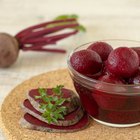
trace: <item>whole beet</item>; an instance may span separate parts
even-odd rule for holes
[[[110,45],[105,42],[96,42],[92,44],[86,49],[94,50],[93,51],[97,52],[100,56],[102,60],[103,61],[107,60],[108,56],[113,49],[111,45]]]
[[[100,57],[95,51],[89,50],[79,50],[81,51],[74,52],[71,57],[70,60],[70,62],[73,68],[80,73],[86,75],[91,75],[96,73],[100,71],[102,67],[102,61]]]
[[[128,83],[131,84],[140,84],[140,69],[139,69],[136,75],[132,77],[129,78]]]
[[[0,33],[0,67],[8,67],[16,61],[19,53],[19,49],[17,40],[15,38],[8,34],[4,33]]]
[[[132,48],[137,54],[139,58],[139,66],[140,64],[140,47],[132,47]]]
[[[139,58],[136,52],[130,48],[124,47],[120,47],[116,49],[111,52],[108,57],[107,64],[107,69],[108,69],[110,73],[114,74],[116,76],[124,78],[128,78],[134,75],[135,75],[138,70],[139,66]]]
[[[104,75],[98,78],[100,79],[97,80],[109,83],[118,84],[123,84],[123,81],[120,79],[112,75],[106,74],[108,75]]]

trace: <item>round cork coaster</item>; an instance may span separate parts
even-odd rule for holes
[[[1,117],[0,126],[8,140],[60,140],[125,140],[140,139],[140,126],[133,127],[129,128],[115,128],[109,127],[102,125],[99,124],[94,121],[91,121],[89,126],[85,129],[77,132],[71,133],[54,133],[42,132],[33,130],[29,130],[21,127],[18,122],[23,115],[23,111],[20,107],[20,105],[26,97],[26,95],[27,91],[33,88],[44,87],[53,87],[57,85],[62,84],[67,88],[74,89],[72,82],[67,69],[63,69],[65,70],[59,70],[46,73],[34,77],[22,83],[12,90],[6,98],[2,105],[0,119]]]

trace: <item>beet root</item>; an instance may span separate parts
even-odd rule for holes
[[[102,62],[101,58],[98,53],[94,52],[96,51],[88,50],[79,50],[81,51],[74,52],[71,57],[70,60],[70,62],[73,68],[80,73],[84,75],[93,75],[97,73],[101,70],[102,66]]]
[[[139,67],[140,65],[140,48],[138,47],[134,47],[130,48],[133,49],[137,54],[139,58]]]
[[[111,52],[108,57],[107,64],[107,68],[109,71],[111,73],[116,76],[124,78],[129,78],[135,75],[138,70],[139,66],[139,58],[137,54],[133,49],[126,47],[120,47],[116,49]]]
[[[86,49],[92,50],[98,53],[100,56],[102,60],[103,61],[107,60],[108,56],[113,49],[111,45],[110,45],[105,42],[96,42],[92,44]]]
[[[89,123],[89,118],[87,114],[84,114],[84,115],[80,121],[74,125],[70,126],[58,126],[50,124],[48,124],[39,120],[32,116],[27,113],[26,113],[23,118],[21,118],[20,122],[19,122],[22,127],[25,128],[33,130],[36,130],[46,132],[54,132],[61,133],[59,132],[63,133],[61,132],[65,133],[63,132],[68,133],[78,131],[83,129],[87,127]]]
[[[0,67],[8,67],[14,63],[17,59],[19,53],[19,49],[17,40],[12,36],[8,34],[4,33],[0,33]]]

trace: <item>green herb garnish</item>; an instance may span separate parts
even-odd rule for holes
[[[52,89],[54,93],[58,94],[56,95],[61,95],[62,97],[63,93],[62,95],[62,90],[61,89],[65,86],[61,85],[57,85],[56,87]]]
[[[49,124],[53,122],[53,123],[57,123],[58,121],[58,119],[64,119],[64,115],[66,114],[67,108],[62,104],[66,101],[69,101],[69,99],[67,99],[63,98],[63,95],[62,88],[65,86],[61,85],[57,85],[56,87],[52,89],[53,91],[53,95],[48,95],[46,90],[42,88],[39,88],[38,91],[40,95],[41,96],[35,96],[36,99],[41,99],[45,102],[43,103],[41,103],[40,106],[41,109],[45,111],[44,112],[42,115],[42,117],[43,117],[47,120]]]

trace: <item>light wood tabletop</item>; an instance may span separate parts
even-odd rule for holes
[[[87,42],[105,39],[125,39],[136,40],[140,41],[140,0],[120,0],[116,1],[108,0],[56,0],[19,0],[0,0],[0,32],[6,32],[14,35],[21,30],[29,26],[39,23],[51,20],[57,15],[66,14],[78,14],[80,17],[80,21],[87,28],[87,32],[78,34],[76,36],[72,36],[58,43],[58,47],[66,48],[67,52],[66,54],[27,52],[21,52],[17,61],[14,65],[6,69],[0,69],[0,106],[4,99],[10,90],[23,81],[35,75],[56,69],[67,67],[66,59],[70,51],[71,51],[77,46]],[[3,134],[0,132],[0,140],[4,140]]]

